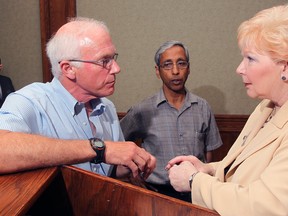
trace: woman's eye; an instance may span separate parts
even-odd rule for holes
[[[249,56],[247,56],[247,59],[250,61],[254,61],[254,58],[253,58]]]

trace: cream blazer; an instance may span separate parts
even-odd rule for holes
[[[270,121],[264,124],[271,113],[274,105],[269,100],[263,100],[256,108],[249,118],[244,128],[224,159],[220,162],[212,163],[216,171],[214,177],[203,173],[198,173],[195,177],[192,186],[192,203],[217,211],[220,215],[227,216],[263,216],[288,215],[288,101],[284,104]]]

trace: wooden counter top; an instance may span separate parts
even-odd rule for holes
[[[54,178],[61,169],[54,167],[52,168],[48,168],[25,172],[17,173],[6,175],[0,175],[0,215],[24,215],[28,211],[38,198],[53,180]]]

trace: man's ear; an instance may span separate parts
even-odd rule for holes
[[[71,65],[68,61],[63,61],[60,63],[60,67],[63,75],[70,79],[75,79],[75,68],[72,66]]]
[[[155,68],[156,76],[160,79],[161,79],[159,71],[159,68],[160,70],[159,66],[156,65]]]

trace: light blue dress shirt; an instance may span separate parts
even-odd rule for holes
[[[91,103],[93,109],[88,120],[84,104],[77,101],[62,85],[58,79],[54,78],[51,83],[33,83],[9,95],[6,99],[0,110],[0,129],[41,135],[53,138],[68,139],[88,139],[93,137],[89,120],[93,123],[96,129],[96,133],[95,137],[105,140],[118,141],[124,141],[118,118],[114,104],[106,98],[92,100]],[[87,163],[76,164],[75,166],[104,175],[109,175],[112,170],[112,166],[104,163],[96,164],[87,162]]]

